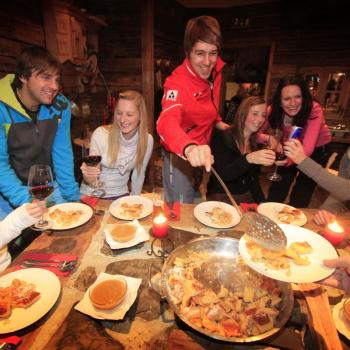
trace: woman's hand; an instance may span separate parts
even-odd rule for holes
[[[289,140],[284,143],[284,152],[287,157],[291,159],[294,163],[298,164],[300,163],[307,158],[304,151],[303,147],[300,141],[295,139],[291,140]]]
[[[208,145],[191,145],[185,148],[185,156],[189,162],[193,167],[205,166],[206,171],[210,173],[211,166],[214,162],[214,158]]]
[[[85,182],[89,184],[95,183],[97,181],[98,177],[100,174],[101,173],[100,166],[95,167],[89,166],[87,166],[85,162],[83,162],[81,168],[80,168],[82,172],[84,179]]]
[[[270,166],[274,164],[276,155],[275,156],[275,152],[269,149],[264,149],[256,151],[255,151],[248,154],[246,156],[247,161],[252,164],[257,164],[266,166]]]
[[[28,214],[32,217],[37,218],[35,219],[40,219],[44,213],[47,209],[45,200],[41,201],[35,200],[31,203],[29,203],[25,205],[26,210]]]
[[[335,215],[334,215],[330,212],[326,210],[319,210],[315,215],[313,219],[317,225],[325,225],[329,223],[335,219]]]
[[[318,282],[318,283],[342,289],[347,293],[350,293],[350,278],[349,274],[350,266],[350,255],[346,255],[336,259],[324,260],[323,262],[325,266],[336,269],[334,273],[329,277],[323,280]]]

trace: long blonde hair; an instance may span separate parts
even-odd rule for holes
[[[148,140],[147,117],[147,111],[144,98],[140,93],[134,90],[128,90],[123,92],[119,93],[117,102],[116,107],[117,108],[120,99],[124,99],[129,101],[133,101],[138,109],[139,113],[140,119],[138,130],[139,134],[139,139],[137,147],[136,162],[136,167],[138,172],[141,170],[143,159],[145,155],[147,147]],[[116,108],[114,112],[114,119],[113,123],[110,128],[108,139],[108,156],[109,166],[113,167],[117,159],[119,151],[119,145],[120,129],[117,121],[116,114]]]

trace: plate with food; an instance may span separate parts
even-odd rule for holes
[[[153,212],[153,204],[152,200],[142,196],[133,195],[129,196],[123,197],[112,202],[109,208],[110,213],[115,217],[119,219],[126,220],[131,220],[140,219],[145,217],[149,215]]]
[[[262,203],[258,206],[257,211],[261,214],[266,216],[272,220],[279,224],[291,224],[299,226],[305,225],[307,221],[307,218],[303,211],[301,210],[285,204],[276,202],[265,202],[267,203]]]
[[[333,319],[337,330],[347,338],[350,339],[350,300],[348,297],[347,299],[343,300],[334,306],[332,313]]]
[[[44,216],[44,218],[52,223],[51,229],[56,230],[62,230],[71,229],[79,226],[89,221],[93,214],[93,211],[91,207],[85,204],[76,202],[66,203],[58,204],[48,208],[48,212]]]
[[[324,259],[334,259],[338,257],[337,251],[329,242],[320,235],[310,230],[293,225],[283,224],[279,225],[285,234],[287,240],[287,244],[285,249],[278,251],[267,249],[259,244],[246,234],[241,237],[239,244],[239,251],[246,264],[256,271],[271,278],[285,282],[302,283],[314,282],[326,278],[334,272],[334,268],[329,268],[322,264]]]
[[[38,268],[30,268],[12,272],[5,275],[0,278],[0,334],[13,332],[26,327],[37,321],[48,312],[58,299],[61,288],[60,282],[57,276],[50,271]]]
[[[139,243],[149,240],[149,235],[140,223],[136,220],[125,223],[111,224],[107,224],[104,229],[106,240],[111,249],[121,249],[131,247],[136,245]]]
[[[232,227],[236,225],[240,222],[241,217],[237,211],[233,206],[223,202],[213,201],[208,201],[198,204],[194,209],[194,215],[196,219],[205,225],[215,228],[228,228]]]

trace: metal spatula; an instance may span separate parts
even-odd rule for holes
[[[287,244],[287,240],[285,235],[281,228],[274,222],[265,216],[258,213],[252,212],[242,214],[242,210],[234,199],[224,182],[212,166],[211,170],[223,188],[226,194],[233,205],[236,209],[239,215],[247,221],[249,225],[248,231],[246,233],[257,243],[268,249],[277,251],[285,249]]]
[[[267,249],[278,251],[285,249],[287,245],[287,239],[284,233],[280,227],[274,222],[267,217],[258,213],[251,212],[244,214],[244,220],[247,220],[249,224],[248,230],[246,232],[255,242]]]

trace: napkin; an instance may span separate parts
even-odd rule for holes
[[[181,206],[179,201],[175,201],[172,205],[172,210],[171,207],[168,203],[164,202],[164,211],[167,218],[172,221],[176,221],[180,220],[180,208]]]
[[[253,212],[257,212],[257,207],[259,206],[255,203],[240,203],[240,206],[244,212],[248,212],[252,211]]]
[[[16,346],[17,346],[21,343],[22,339],[17,336],[16,336],[12,335],[14,336],[10,336],[2,337],[0,335],[0,348],[1,350],[3,345],[4,346],[6,344],[12,344]]]
[[[121,225],[119,224],[107,224],[104,229],[105,237],[107,242],[111,249],[119,249],[131,247],[138,244],[139,243],[150,240],[149,239],[149,235],[143,227],[138,221],[139,220],[134,220],[128,224],[136,225],[136,233],[133,239],[129,241],[125,242],[119,242],[113,239],[111,232],[116,226]]]
[[[49,260],[70,261],[74,261],[78,260],[76,255],[66,254],[44,253],[23,253],[25,254],[21,255],[17,261],[18,266],[16,266],[16,270],[20,269],[25,268],[20,266],[23,261],[28,259],[43,260]],[[53,272],[54,273],[58,276],[67,276],[72,273],[73,270],[64,272],[60,271],[56,268],[51,266],[43,267],[45,266],[40,266],[40,268],[43,268]],[[37,266],[32,266],[35,267]]]
[[[88,205],[92,208],[94,208],[97,204],[99,201],[100,200],[96,197],[92,197],[87,195],[82,195],[80,199],[81,201],[82,202]]]
[[[91,285],[85,293],[83,298],[74,308],[79,311],[92,317],[96,319],[118,320],[123,319],[126,313],[130,308],[133,304],[136,299],[138,290],[143,280],[122,275],[112,275],[104,273],[100,273],[93,285]],[[125,296],[122,302],[114,308],[109,310],[104,310],[95,308],[92,304],[90,300],[89,293],[92,288],[97,284],[102,281],[109,279],[116,279],[118,278],[124,278],[127,284],[127,291]]]

